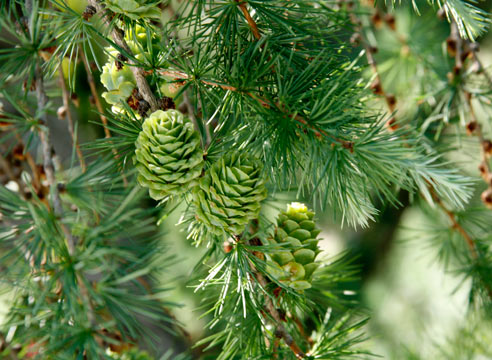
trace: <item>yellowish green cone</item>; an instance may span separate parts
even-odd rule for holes
[[[171,196],[179,195],[189,190],[196,185],[198,177],[202,174],[203,166],[203,153],[198,132],[194,128],[192,122],[177,110],[158,111],[151,114],[144,122],[136,143],[136,166],[139,172],[138,180],[141,186],[149,188],[149,195],[156,200],[161,200]]]
[[[269,244],[284,244],[285,248],[273,251],[267,255],[267,272],[280,282],[298,291],[302,291],[311,287],[312,275],[319,265],[315,260],[320,251],[318,247],[318,241],[317,237],[320,232],[314,221],[314,212],[311,211],[303,204],[295,202],[287,206],[287,210],[280,213],[277,219],[277,225],[273,237],[269,239]]]

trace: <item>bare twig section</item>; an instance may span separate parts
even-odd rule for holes
[[[61,65],[59,70],[60,80],[60,84],[62,89],[62,93],[63,105],[65,109],[66,116],[68,123],[68,128],[79,162],[81,166],[82,172],[86,172],[86,166],[84,158],[79,145],[77,136],[75,135],[74,128],[74,122],[71,110],[70,109],[70,98],[68,90],[66,85]]]
[[[104,115],[104,111],[97,89],[95,81],[93,76],[92,71],[82,47],[79,49],[84,67],[87,75],[87,79],[94,102],[103,126],[105,137],[107,139],[111,138],[111,133],[108,127],[108,120]],[[117,150],[113,147],[112,152],[116,160],[119,156]],[[125,187],[128,185],[128,182],[125,175],[122,174],[123,183]]]
[[[444,212],[448,217],[451,222],[452,226],[450,227],[462,235],[466,242],[470,251],[470,253],[473,259],[478,259],[478,254],[477,250],[476,245],[472,238],[466,231],[458,222],[454,213],[446,207],[446,206],[436,193],[434,188],[431,186],[429,186],[429,190],[435,202]]]
[[[59,217],[63,217],[63,208],[59,190],[55,175],[55,170],[53,161],[54,151],[51,141],[50,135],[50,131],[48,127],[46,114],[43,112],[46,106],[47,98],[44,88],[44,83],[41,69],[38,64],[35,80],[38,110],[42,112],[41,119],[43,123],[39,131],[39,136],[41,143],[43,158],[43,165],[52,196],[51,197],[55,214]],[[75,241],[69,229],[64,224],[60,223],[60,225],[67,241],[67,247],[70,255],[74,254],[75,250]]]
[[[249,12],[247,8],[246,1],[244,0],[235,0],[238,4],[238,5],[246,19],[250,27],[254,37],[258,40],[262,37],[259,31],[258,27],[256,23]]]
[[[434,200],[447,216],[452,224],[451,227],[454,231],[458,232],[465,240],[469,249],[471,257],[475,261],[479,260],[480,255],[479,255],[476,244],[471,236],[456,219],[456,215],[450,210],[446,206],[436,193],[433,187],[429,186],[429,189]],[[490,298],[492,299],[492,288],[488,284],[484,283],[485,288]]]
[[[149,103],[152,112],[159,109],[158,103],[145,77],[143,69],[131,59],[128,60],[130,68],[135,78],[138,89],[143,98]],[[111,20],[104,6],[97,0],[89,0],[89,4],[95,8],[108,27],[111,27],[111,34],[114,42],[128,54],[132,54],[132,52],[125,40],[121,30],[111,25]]]
[[[455,41],[455,45],[454,43],[455,49],[455,65],[454,72],[455,70],[455,75],[459,73],[462,69],[463,65],[463,48],[464,42],[459,33],[458,27],[455,21],[451,21],[451,33],[450,38]]]
[[[299,330],[299,334],[304,338],[307,343],[311,346],[314,344],[313,340],[306,332],[304,328],[304,326],[299,318],[294,315],[295,314],[290,314],[289,317],[297,326]]]
[[[346,4],[348,10],[350,11],[349,16],[355,31],[351,41],[356,45],[361,44],[364,48],[367,61],[374,75],[374,80],[371,86],[371,88],[375,95],[382,96],[384,97],[387,108],[391,115],[396,110],[396,100],[395,96],[386,92],[383,87],[381,77],[379,73],[377,64],[374,55],[377,51],[377,47],[370,45],[364,34],[362,23],[361,21],[353,10],[353,3],[347,1]],[[393,115],[386,124],[389,130],[394,130],[397,128],[396,119]]]
[[[96,108],[100,115],[100,118],[104,128],[105,137],[110,139],[111,135],[108,125],[108,121],[107,119],[104,115],[104,110],[102,105],[100,99],[92,72],[90,66],[86,57],[86,55],[81,46],[80,51],[81,56],[87,76],[87,78],[91,92]]]
[[[467,125],[473,124],[473,131],[470,133],[476,135],[481,145],[482,151],[481,151],[484,169],[486,176],[492,173],[492,169],[491,169],[487,153],[484,148],[486,147],[484,145],[487,141],[483,133],[481,124],[479,124],[476,116],[472,102],[472,94],[465,91],[465,96],[469,110],[470,117],[472,122]]]

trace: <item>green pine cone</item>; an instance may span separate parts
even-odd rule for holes
[[[181,194],[192,188],[197,183],[197,179],[202,173],[204,161],[199,134],[194,129],[192,122],[177,110],[157,110],[148,117],[144,122],[136,143],[136,165],[139,172],[138,180],[141,186],[149,188],[149,195],[156,200],[161,200],[168,197]]]
[[[247,155],[234,152],[224,156],[211,167],[200,180],[199,186],[194,189],[194,204],[196,208],[196,219],[205,225],[209,231],[217,235],[224,234],[237,235],[242,233],[249,221],[258,217],[261,206],[260,202],[266,198],[266,189],[261,174],[262,166],[259,160]]]
[[[304,204],[294,202],[287,206],[287,211],[283,211],[279,214],[276,227],[273,238],[269,239],[270,244],[289,244],[284,249],[280,249],[267,254],[268,264],[267,271],[279,281],[296,290],[301,291],[310,288],[313,274],[319,265],[315,260],[319,252],[317,235],[321,232],[316,226],[314,220],[314,212],[308,210]]]

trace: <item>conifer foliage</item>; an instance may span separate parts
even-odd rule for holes
[[[491,128],[474,109],[477,105],[490,112],[490,76],[477,55],[477,38],[487,31],[488,14],[469,0],[412,1],[411,19],[437,11],[448,20],[449,38],[430,39],[417,31],[399,39],[394,14],[402,5],[397,2],[302,0],[9,0],[0,4],[0,101],[0,149],[0,269],[5,288],[11,296],[9,311],[0,329],[0,358],[13,359],[352,359],[370,357],[363,344],[366,319],[350,289],[356,280],[355,260],[348,253],[328,254],[322,251],[319,214],[326,213],[345,229],[377,226],[380,209],[405,206],[399,194],[410,194],[411,206],[420,206],[439,229],[431,239],[446,267],[473,281],[469,302],[486,311],[492,303],[492,213]],[[158,275],[173,271],[173,244],[164,244],[159,226],[173,212],[180,212],[179,227],[204,254],[185,281],[201,299],[200,313],[209,321],[204,338],[193,340],[173,314],[177,304],[166,297],[172,285],[162,287]],[[480,173],[467,174],[449,155],[460,143],[461,129],[478,140],[481,153]],[[406,78],[383,71],[402,60],[411,63],[419,77]],[[379,54],[376,44],[383,21],[400,43],[382,42]],[[409,89],[417,100],[401,99]],[[160,349],[163,337],[174,345]],[[448,54],[438,53],[445,42]]]

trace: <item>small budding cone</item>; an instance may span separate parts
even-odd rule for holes
[[[112,112],[116,114],[124,111],[122,103],[129,101],[129,105],[135,110],[139,110],[137,105],[132,106],[134,101],[131,98],[136,88],[136,80],[134,76],[130,65],[126,64],[129,59],[113,47],[110,46],[105,49],[109,56],[107,61],[102,69],[101,82],[107,90],[101,94],[108,104],[113,105]],[[143,61],[152,49],[157,49],[158,43],[158,39],[153,37],[147,40],[147,34],[145,28],[139,25],[135,25],[134,27],[124,32],[124,38],[130,49],[133,56],[138,60]]]
[[[489,187],[488,189],[484,191],[481,195],[481,199],[487,208],[492,209],[492,187]]]
[[[384,16],[384,20],[385,22],[391,30],[396,31],[396,20],[393,14],[387,14]]]
[[[492,141],[487,139],[482,142],[482,147],[484,152],[488,157],[492,156]]]
[[[471,121],[466,124],[466,130],[468,135],[471,135],[477,130],[478,124],[476,121]]]
[[[170,196],[179,195],[189,190],[196,185],[198,178],[202,172],[204,161],[199,134],[195,130],[191,121],[178,111],[174,110],[163,111],[158,109],[144,121],[142,129],[136,142],[136,166],[139,172],[138,180],[141,186],[149,188],[149,195],[156,200],[161,200]]]
[[[372,15],[371,20],[373,24],[376,28],[380,28],[382,24],[382,19],[381,14],[377,11]]]
[[[320,232],[314,221],[314,212],[308,210],[304,204],[298,203],[293,203],[287,206],[287,210],[280,213],[277,220],[277,225],[273,237],[269,240],[270,244],[284,244],[286,247],[275,250],[268,254],[267,269],[268,273],[282,283],[300,292],[311,287],[313,274],[319,265],[315,260],[320,251],[318,247],[318,241],[317,237]]]
[[[456,40],[453,38],[450,37],[446,39],[447,51],[450,57],[452,57],[456,56],[457,47]]]
[[[483,162],[479,164],[478,168],[483,179],[486,180],[488,175],[487,168],[486,164]]]

